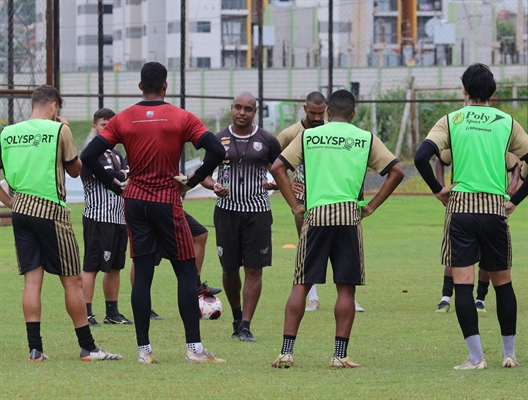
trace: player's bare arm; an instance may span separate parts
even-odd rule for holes
[[[0,186],[0,202],[2,202],[6,207],[11,208],[12,208],[13,204],[13,198],[5,191],[3,187]]]
[[[271,168],[271,173],[273,176],[277,185],[281,192],[284,198],[296,216],[303,218],[305,210],[305,206],[300,204],[293,191],[291,185],[289,178],[287,174],[287,167],[285,163],[279,158],[277,158]]]
[[[205,178],[205,180],[200,184],[205,188],[211,190],[219,197],[225,197],[229,196],[229,188],[225,187],[223,187],[221,183],[217,182],[213,179],[211,175]]]
[[[389,170],[386,178],[380,189],[367,205],[362,208],[362,218],[365,218],[373,214],[380,205],[388,198],[403,179],[404,173],[398,162],[392,166]]]

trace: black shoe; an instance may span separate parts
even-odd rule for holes
[[[28,358],[29,363],[30,362],[40,362],[45,360],[49,360],[49,358],[42,350],[42,352],[35,349],[32,349]]]
[[[257,342],[257,339],[255,339],[249,329],[244,327],[239,330],[239,335],[238,337],[240,341],[249,342]]]
[[[89,316],[88,317],[88,321],[89,327],[100,327],[100,324],[95,320],[95,316],[93,315]]]
[[[151,309],[150,314],[150,319],[153,320],[163,320],[163,318],[157,314],[154,310]]]
[[[208,287],[207,282],[202,282],[200,286],[197,288],[198,294],[198,296],[213,296],[221,292],[223,290],[219,288]]]
[[[115,316],[111,316],[105,315],[104,320],[104,324],[126,324],[130,325],[134,324],[133,321],[129,320],[121,314],[119,314]]]
[[[233,332],[231,336],[232,340],[233,339],[239,338],[239,327],[241,322],[240,320],[236,320],[232,323],[233,327]]]

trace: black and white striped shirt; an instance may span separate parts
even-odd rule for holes
[[[256,126],[250,136],[240,136],[233,133],[231,126],[215,134],[226,150],[226,157],[219,166],[217,181],[225,187],[229,187],[230,193],[228,197],[218,197],[216,205],[221,208],[233,211],[246,212],[265,212],[270,210],[268,192],[262,187],[262,182],[267,180],[268,165],[273,163],[281,151],[279,142],[272,134]]]
[[[93,221],[125,225],[124,214],[124,199],[107,190],[100,181],[93,176],[89,169],[83,166],[81,172],[81,177],[83,184],[85,205],[83,216]],[[117,172],[121,170],[127,170],[128,166],[119,152],[115,150],[107,150],[99,159],[100,163],[107,169],[111,169]]]

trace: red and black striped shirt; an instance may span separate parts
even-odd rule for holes
[[[126,150],[130,172],[129,176],[130,180],[123,197],[147,201],[179,204],[181,201],[177,183],[172,178],[179,173],[180,158],[185,142],[191,142],[197,148],[201,138],[208,130],[196,116],[184,110],[163,101],[143,101],[120,112],[108,122],[100,136],[108,142],[111,148],[121,142]]]

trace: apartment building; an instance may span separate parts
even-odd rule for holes
[[[491,64],[496,45],[494,25],[497,11],[493,1],[485,0],[454,1],[450,0],[334,0],[333,24],[334,66],[351,67],[380,66],[416,66],[462,64],[479,61]],[[258,17],[256,0],[104,0],[104,69],[125,70],[137,70],[144,62],[154,60],[164,63],[172,70],[180,67],[182,1],[186,1],[187,38],[185,42],[188,68],[242,68],[256,65],[255,29]],[[263,16],[265,45],[264,59],[266,67],[312,67],[328,65],[329,0],[261,0],[265,10]],[[61,0],[61,67],[65,70],[93,70],[97,68],[97,0]]]

